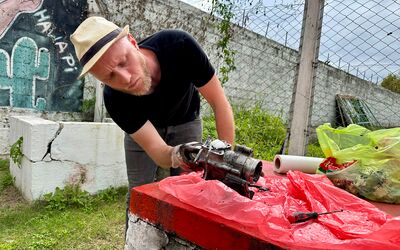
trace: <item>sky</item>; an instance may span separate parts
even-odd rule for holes
[[[396,0],[325,0],[319,59],[329,65],[339,68],[359,77],[379,84],[383,78],[391,73],[400,75],[400,1]],[[298,50],[299,45],[304,7],[304,0],[233,0],[238,6],[234,7],[235,18],[234,22],[253,31],[294,49]],[[211,7],[211,0],[180,0],[208,12]]]

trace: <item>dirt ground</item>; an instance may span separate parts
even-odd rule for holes
[[[27,203],[23,198],[19,191],[13,186],[9,186],[2,191],[0,193],[0,209],[5,208],[13,208]]]

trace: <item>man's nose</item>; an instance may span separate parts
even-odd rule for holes
[[[119,76],[120,80],[122,84],[129,83],[130,81],[131,75],[127,70],[123,69],[117,69],[116,72]]]

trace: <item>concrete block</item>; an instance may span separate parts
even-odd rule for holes
[[[68,185],[79,185],[82,189],[92,194],[110,187],[127,186],[127,179],[126,175],[125,164],[96,166],[94,165],[84,165],[71,161],[43,161],[35,162],[29,161],[24,155],[21,166],[19,166],[11,161],[10,166],[10,172],[15,178],[15,185],[21,192],[26,200],[31,201],[39,199],[46,193],[54,192],[56,187],[62,188]]]
[[[10,140],[18,140],[22,135],[24,139],[22,152],[23,156],[20,167],[11,161],[10,172],[15,178],[15,185],[28,201],[36,200],[47,193],[53,192],[57,186],[61,188],[69,184],[75,184],[92,194],[110,187],[128,186],[124,153],[123,138],[124,134],[115,124],[107,123],[65,122],[57,123],[34,117],[13,117],[11,121]]]
[[[128,186],[128,185],[125,160],[121,161],[115,161],[114,163],[105,165],[105,164],[100,165],[100,164],[95,165],[94,172],[94,182],[92,185],[85,187],[85,191],[86,190],[91,193],[95,193],[96,191],[105,189],[111,186],[114,187],[124,186]]]
[[[48,149],[49,143],[55,138],[58,131],[60,127],[58,123],[37,117],[29,116],[12,116],[10,119],[10,128],[9,145],[13,145],[20,137],[23,137],[22,153],[31,161],[41,161],[45,156]]]
[[[62,188],[66,185],[78,182],[76,176],[80,175],[81,171],[80,166],[72,162],[59,162],[55,161],[47,162],[42,161],[40,162],[34,162],[30,161],[24,156],[22,160],[21,167],[10,161],[10,171],[12,176],[15,177],[15,181],[14,185],[19,189],[26,200],[31,201],[41,198],[45,194],[52,192],[54,192],[56,187]],[[84,189],[83,184],[82,187]]]
[[[78,122],[61,122],[63,128],[57,138],[53,141],[51,149],[51,158],[57,160],[68,160],[78,162],[83,165],[89,164],[94,165],[100,164],[104,165],[108,165],[116,163],[125,163],[123,144],[124,142],[124,133],[115,123],[100,123]]]
[[[169,240],[167,235],[164,231],[160,230],[153,225],[149,224],[133,215],[129,215],[129,226],[127,231],[127,235],[129,235],[129,241],[126,241],[125,250],[130,250],[153,249],[165,249],[165,247],[168,243]]]
[[[180,250],[189,250],[200,249],[199,247],[173,234],[169,234],[164,231],[148,221],[142,219],[132,214],[129,214],[128,229],[126,235],[125,250],[138,250],[147,249]]]

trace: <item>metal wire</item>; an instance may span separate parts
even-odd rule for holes
[[[400,126],[400,95],[379,87],[382,80],[390,74],[400,75],[400,2],[395,0],[326,0],[323,12],[323,21],[319,49],[318,63],[311,103],[312,111],[308,126],[315,129],[319,125],[328,122],[335,126],[339,126],[342,119],[336,103],[336,95],[342,95],[350,96],[365,105],[365,109],[373,115],[383,127],[389,127]],[[225,88],[231,99],[236,103],[248,105],[261,102],[266,109],[280,115],[285,119],[290,119],[290,105],[294,89],[297,66],[296,58],[300,40],[304,7],[304,0],[237,0],[229,2],[234,4],[233,10],[235,14],[233,22],[237,25],[275,42],[272,46],[271,51],[268,47],[257,48],[240,47],[240,53],[235,57],[236,65],[253,65],[248,67],[239,68],[231,74],[230,79]],[[184,0],[198,7],[211,6],[208,1]],[[262,60],[256,56],[263,52],[270,59]],[[236,83],[251,83],[241,85]]]
[[[399,95],[379,87],[383,79],[391,74],[398,75],[400,67],[400,53],[398,49],[400,45],[400,2],[392,0],[379,1],[375,0],[360,0],[356,1],[344,0],[326,0],[325,4],[319,58],[324,64],[320,72],[328,72],[332,79],[327,79],[324,74],[317,74],[316,87],[313,99],[319,110],[314,109],[311,124],[315,127],[325,122],[330,122],[335,126],[341,125],[339,113],[335,110],[328,108],[334,100],[334,95],[347,95],[358,100],[366,105],[365,109],[369,109],[372,114],[383,127],[391,127],[400,126],[400,104]],[[337,73],[346,76],[338,80]]]
[[[327,0],[324,10],[325,14],[324,16],[321,40],[321,47],[320,60],[326,63],[358,77],[369,81],[378,84],[390,73],[399,73],[400,65],[400,53],[399,49],[400,43],[400,2],[393,0],[357,0],[359,1],[345,0],[340,1],[334,0]]]

